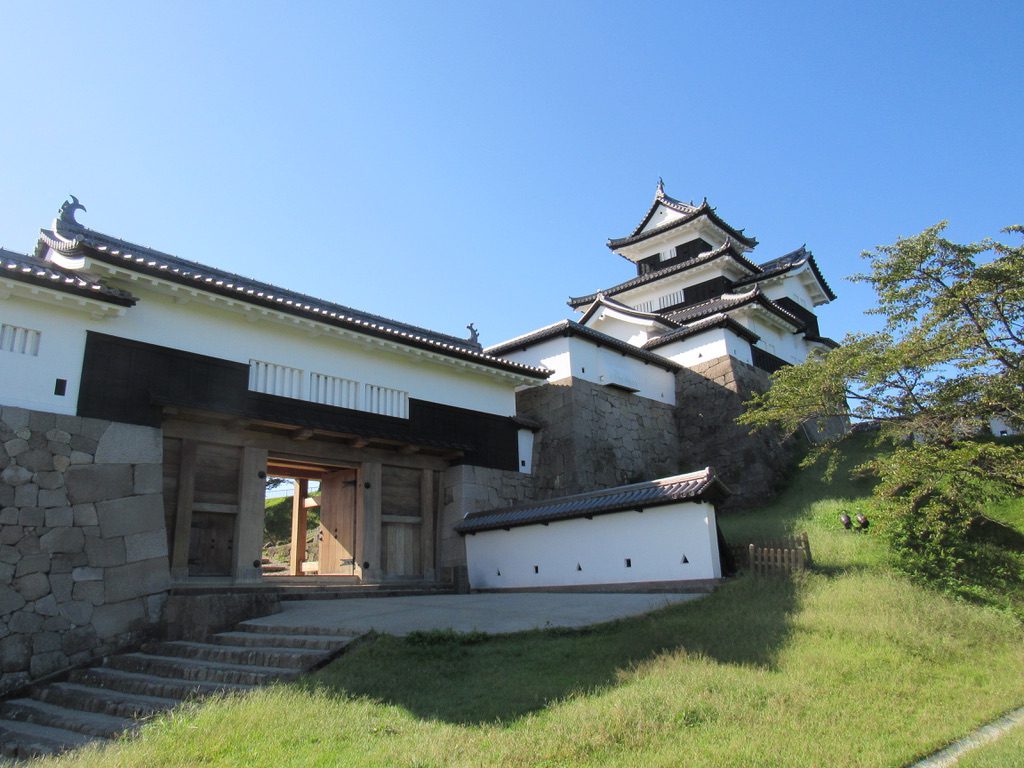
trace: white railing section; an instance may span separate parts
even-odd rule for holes
[[[302,388],[304,373],[301,369],[263,361],[250,360],[249,377],[249,389],[256,392],[299,399],[304,399]]]
[[[41,335],[40,331],[2,323],[0,327],[0,351],[4,351],[38,357]]]
[[[348,379],[314,372],[310,374],[310,400],[317,403],[352,409],[359,409],[359,394],[360,386],[358,382]]]
[[[402,418],[408,418],[409,410],[409,392],[366,383],[364,403],[362,410],[377,414]]]

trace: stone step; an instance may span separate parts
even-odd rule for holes
[[[109,715],[67,708],[32,699],[21,698],[7,701],[0,708],[0,716],[8,720],[31,723],[72,731],[89,736],[108,738],[118,735],[136,726],[133,720]]]
[[[249,633],[257,633],[281,635],[325,636],[340,639],[350,640],[357,634],[340,628],[331,627],[294,625],[267,623],[258,623],[262,621],[271,621],[276,617],[269,617],[269,619],[257,619],[240,622],[235,630]]]
[[[61,682],[35,688],[31,692],[32,697],[40,701],[69,708],[126,718],[143,719],[150,717],[172,708],[180,703],[180,699],[127,693],[105,688]]]
[[[6,720],[0,720],[0,756],[12,758],[27,759],[61,752],[80,747],[98,740],[97,738],[59,728],[49,727],[27,722]]]
[[[76,671],[71,673],[71,680],[76,683],[136,695],[182,700],[224,693],[245,692],[253,689],[252,685],[211,682],[171,678],[142,673],[125,671],[104,667]]]
[[[128,653],[112,657],[107,661],[110,668],[131,672],[136,672],[180,680],[255,685],[262,685],[274,682],[293,679],[300,674],[298,670],[292,670],[279,667],[271,667],[212,662],[140,653]]]
[[[324,651],[303,649],[285,649],[263,646],[239,646],[181,641],[151,643],[144,645],[142,650],[148,654],[195,660],[250,666],[273,667],[303,671],[314,666],[329,655]]]
[[[310,649],[333,652],[342,649],[355,638],[349,635],[312,635],[290,634],[272,634],[265,632],[232,631],[220,633],[211,637],[210,642],[227,645],[242,646],[266,646],[280,648]]]

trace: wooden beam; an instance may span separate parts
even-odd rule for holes
[[[349,443],[353,448],[360,449],[366,448],[369,444],[369,441],[364,438],[360,437],[354,437],[349,440]]]
[[[304,505],[304,501],[308,493],[308,480],[300,479],[296,484],[296,491],[293,497],[292,511],[291,540],[289,566],[289,573],[293,576],[302,576],[302,564],[305,560],[306,544],[307,511]]]
[[[272,454],[301,460],[314,465],[321,461],[330,466],[359,466],[365,462],[380,462],[395,466],[444,470],[448,468],[448,461],[440,456],[423,453],[405,456],[396,451],[368,447],[369,440],[365,444],[326,440],[320,432],[308,441],[301,442],[301,452],[298,443],[286,435],[252,430],[242,431],[230,431],[223,422],[203,422],[181,419],[174,419],[163,422],[164,436],[223,445],[236,445],[265,448]],[[449,453],[454,457],[462,453]]]
[[[313,437],[314,433],[313,429],[302,428],[294,431],[291,436],[293,440],[300,441],[306,441]]]
[[[421,449],[417,446],[408,444],[402,446],[398,451],[403,455],[412,455],[418,453]]]

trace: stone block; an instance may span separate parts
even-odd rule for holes
[[[139,464],[134,467],[134,493],[138,495],[149,494],[157,494],[162,492],[163,488],[163,468],[162,464]]]
[[[66,471],[71,466],[71,460],[70,456],[59,455],[55,455],[53,459],[54,467],[55,471],[62,473]]]
[[[8,457],[15,458],[29,449],[28,441],[22,438],[17,438],[6,441],[3,445],[3,448]]]
[[[35,554],[41,551],[39,544],[39,537],[29,528],[22,528],[22,535],[15,545],[18,551],[23,555]]]
[[[117,464],[121,463],[136,464],[142,463],[157,464],[162,463],[162,434],[160,429],[114,422],[106,430],[100,439],[95,454],[96,464],[110,463]]]
[[[0,617],[9,614],[22,608],[26,602],[24,598],[13,588],[4,584],[0,584]]]
[[[52,454],[54,469],[56,469],[56,459],[59,457],[69,458],[72,452],[72,449],[69,444],[50,441],[46,445],[47,450]]]
[[[15,465],[10,465],[4,469],[0,476],[0,482],[10,486],[20,486],[29,483],[34,473],[26,467]]]
[[[76,450],[72,450],[69,460],[71,466],[91,464],[93,461],[93,457],[91,453]],[[56,466],[56,459],[55,461],[55,468]]]
[[[39,491],[38,487],[33,483],[24,484],[16,486],[15,493],[14,506],[23,507],[37,507]]]
[[[27,438],[30,449],[37,450],[45,450],[47,447],[47,441],[44,433],[40,432],[30,431]]]
[[[74,582],[84,582],[101,581],[103,578],[103,572],[102,568],[81,566],[77,567],[72,570],[72,578]]]
[[[88,602],[94,606],[101,605],[104,601],[104,586],[102,581],[86,581],[74,583],[72,597],[74,601],[81,601]]]
[[[125,539],[121,537],[107,538],[98,538],[88,537],[85,542],[85,549],[88,565],[94,567],[107,567],[124,565],[126,562]]]
[[[33,678],[38,678],[53,674],[65,668],[67,664],[67,658],[60,650],[51,652],[33,655],[30,664],[30,673]]]
[[[93,458],[98,444],[97,440],[85,435],[78,434],[72,436],[72,441],[68,444],[72,451],[72,456],[76,451],[90,455],[90,462]]]
[[[8,622],[8,626],[12,634],[32,634],[40,630],[45,618],[32,612],[25,610],[20,610],[13,614]]]
[[[123,498],[130,495],[132,491],[131,467],[127,465],[77,465],[70,468],[65,474],[65,483],[71,504],[77,504]]]
[[[5,562],[0,562],[0,584],[9,584],[12,580],[14,578],[16,566]]]
[[[0,660],[3,672],[11,672],[27,669],[32,651],[32,641],[29,636],[20,634],[9,636],[0,641]]]
[[[34,506],[21,508],[18,521],[20,525],[28,527],[39,527],[44,525],[45,521],[45,510]]]
[[[27,426],[19,428],[15,432],[16,436],[22,439],[29,440],[32,435],[32,430]]]
[[[17,564],[15,576],[18,577],[35,573],[46,573],[50,571],[51,559],[48,553],[41,553],[23,557]]]
[[[49,581],[47,575],[40,572],[36,572],[20,577],[16,577],[13,583],[14,587],[26,602],[34,601],[50,592]]]
[[[125,561],[129,563],[156,558],[167,558],[167,537],[163,529],[133,534],[124,537]]]
[[[51,573],[49,577],[51,589],[51,592],[58,603],[64,603],[70,601],[72,598],[73,579],[70,573],[63,573],[55,574]]]
[[[29,422],[29,410],[10,406],[5,406],[2,410],[2,421],[12,430],[16,430],[28,426]]]
[[[97,503],[96,508],[103,537],[118,536],[164,529],[164,511],[161,495],[150,495],[125,498]]]
[[[100,419],[82,418],[80,429],[76,431],[81,435],[97,441],[99,440],[110,426],[111,422]]]
[[[58,488],[51,490],[40,490],[38,494],[38,498],[37,502],[38,506],[46,508],[67,506],[68,502],[67,492],[65,488]]]
[[[60,443],[70,443],[71,435],[69,432],[56,428],[47,431],[45,435],[48,441]]]
[[[46,631],[50,631],[63,632],[71,628],[71,624],[67,619],[60,615],[46,617],[40,627],[41,630]]]
[[[74,513],[72,507],[60,507],[58,508],[50,508],[45,510],[45,526],[51,528],[71,526],[74,522]]]
[[[71,435],[79,433],[82,428],[82,417],[61,414],[57,414],[55,421],[55,429],[60,430],[69,434],[69,440]]]
[[[34,473],[53,471],[54,467],[52,453],[44,447],[40,446],[25,452],[18,457],[18,464],[24,468]]]
[[[67,619],[73,626],[80,626],[88,624],[94,611],[94,607],[91,601],[83,600],[71,601],[59,605],[60,615]]]
[[[47,632],[43,631],[31,637],[33,654],[44,653],[62,649],[62,645],[60,635],[55,632]]]
[[[86,621],[80,622],[78,626],[67,631],[62,638],[62,649],[66,654],[70,655],[92,650],[97,644],[97,638],[95,629],[91,627],[82,625],[87,624],[88,618]],[[93,611],[92,606],[88,604],[89,616]]]
[[[14,506],[11,506],[0,509],[0,525],[15,525],[19,524],[20,510]]]
[[[48,472],[37,472],[33,478],[33,481],[40,489],[51,490],[62,487],[64,483],[63,473],[56,471]]]
[[[40,538],[40,548],[45,552],[54,553],[69,553],[82,552],[85,544],[85,536],[80,528],[70,527],[54,528]]]
[[[47,594],[33,603],[32,608],[36,614],[46,617],[57,616],[59,612],[56,600],[52,594]]]
[[[17,549],[7,544],[0,544],[0,562],[11,564],[15,564],[20,560],[22,556]]]
[[[54,428],[56,424],[56,414],[39,411],[30,411],[28,425],[33,432],[40,432],[44,433],[49,430]]]
[[[142,599],[133,599],[121,602],[102,605],[95,608],[92,618],[92,624],[95,628],[99,638],[109,638],[125,633],[142,626],[145,620],[144,605]]]
[[[13,505],[15,495],[13,486],[4,484],[0,484],[0,508],[11,506]]]
[[[95,504],[78,504],[73,507],[73,517],[74,525],[82,527],[91,526],[98,526],[98,518],[96,512]]]
[[[164,556],[107,569],[105,581],[105,602],[114,603],[164,591],[169,588],[170,580],[168,563]]]

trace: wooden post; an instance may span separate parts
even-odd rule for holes
[[[358,528],[362,533],[360,539],[361,543],[356,556],[361,567],[366,563],[361,572],[362,580],[377,580],[382,574],[381,518],[382,510],[382,465],[377,462],[367,462],[362,465],[360,474],[363,481],[362,508],[359,512]]]
[[[752,574],[755,570],[755,545],[751,543],[748,549],[748,567]]]
[[[194,496],[196,457],[196,442],[183,439],[182,444],[175,518],[171,573],[173,579],[187,579],[189,574],[189,553],[191,534],[192,508]]]
[[[238,511],[235,528],[234,576],[237,581],[259,581],[262,573],[261,567],[255,564],[261,559],[265,522],[265,482],[259,475],[267,467],[267,450],[245,446],[242,451],[239,473]]]
[[[434,557],[435,514],[434,471],[429,469],[424,469],[421,473],[420,493],[421,517],[420,537],[421,555],[421,576],[428,581],[435,581]]]
[[[306,541],[307,511],[304,504],[308,491],[308,480],[301,479],[296,481],[295,493],[293,497],[290,558],[290,574],[294,576],[302,575],[302,565],[305,560],[306,552]]]

